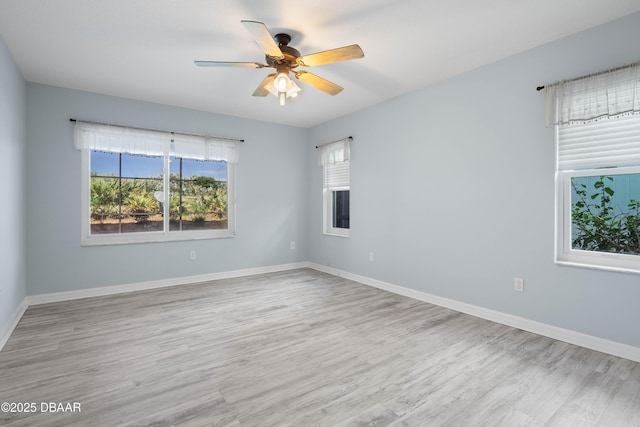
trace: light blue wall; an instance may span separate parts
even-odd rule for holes
[[[0,285],[0,328],[5,324],[25,294],[25,246],[27,294],[39,294],[178,277],[309,260],[373,278],[635,346],[640,346],[640,276],[558,266],[553,263],[554,234],[553,131],[543,126],[543,94],[534,90],[537,85],[640,60],[640,13],[524,53],[424,89],[307,130],[29,83],[25,85],[3,44],[0,48],[0,147],[4,166],[0,170],[5,182],[16,182],[26,161],[26,185],[8,186],[12,209],[0,209],[0,256],[7,262]],[[244,138],[237,176],[237,238],[229,239],[96,247],[80,247],[80,154],[72,148],[70,117],[138,126]],[[321,169],[317,166],[315,145],[352,134],[352,236],[347,239],[321,235]],[[525,278],[525,293],[513,292],[513,277]],[[188,261],[190,249],[199,252],[197,261]],[[289,241],[297,240],[298,250],[290,251]],[[375,252],[375,263],[368,262],[369,252]]]
[[[25,176],[24,172],[25,160],[24,152],[25,136],[25,97],[26,85],[4,42],[0,37],[0,181],[2,185],[2,205],[0,209],[0,272],[0,332],[9,324],[26,294],[25,270],[24,261],[25,257],[24,240],[24,206]]]
[[[640,60],[640,14],[636,14],[538,48],[311,129],[307,152],[309,169],[310,261],[421,291],[623,343],[640,347],[640,276],[554,265],[554,131],[543,124],[543,92],[536,92],[536,86]],[[354,137],[351,153],[351,237],[347,239],[322,235],[322,171],[316,164],[315,145],[350,135]],[[525,278],[525,293],[513,292],[513,277]],[[375,262],[369,262],[369,252],[375,252]]]
[[[304,161],[308,131],[303,129],[160,105],[35,84],[27,83],[27,141],[26,232],[28,293],[32,295],[120,284],[125,284],[303,261],[308,259],[306,185],[307,173]],[[70,118],[245,139],[241,146],[240,162],[237,168],[237,238],[92,247],[80,247],[80,153],[73,148]],[[197,261],[189,260],[189,250],[197,250]],[[290,240],[297,241],[297,250],[290,250]]]

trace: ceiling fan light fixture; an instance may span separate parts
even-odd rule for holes
[[[288,76],[288,72],[282,70],[277,76],[270,80],[263,88],[278,98],[281,106],[285,106],[286,98],[295,98],[301,90],[299,86]]]
[[[301,90],[299,86],[292,80],[290,82],[291,84],[289,89],[287,90],[286,95],[288,97],[295,98]]]
[[[280,72],[276,77],[274,81],[274,86],[276,90],[280,93],[286,93],[289,89],[291,86],[292,82],[287,73],[283,72]]]

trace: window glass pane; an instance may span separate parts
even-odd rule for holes
[[[91,179],[90,214],[91,234],[99,234],[120,233],[120,228],[119,181],[118,177],[113,177],[99,176],[92,172]]]
[[[120,233],[120,222],[119,217],[120,213],[119,194],[119,154],[111,153],[96,152],[92,151],[91,156],[90,199],[90,216],[91,234],[97,234]]]
[[[163,163],[162,157],[137,156],[125,154],[95,152],[91,151],[91,183],[90,196],[91,234],[104,234],[155,231],[161,231],[163,227],[162,206],[154,196],[154,192],[163,190],[163,183],[162,179]]]
[[[213,229],[228,229],[227,165],[226,161],[204,161],[171,157],[170,162],[170,231]]]
[[[572,225],[571,234],[572,248],[581,250],[639,255],[640,251],[640,174],[620,174],[618,175],[597,175],[571,178],[572,193],[571,198],[571,213]]]
[[[349,229],[349,190],[342,190],[340,191],[333,191],[333,225],[332,223],[333,228],[340,228]]]

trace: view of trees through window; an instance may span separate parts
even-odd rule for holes
[[[640,255],[640,174],[620,174],[622,175],[573,177],[571,181],[572,189],[572,248],[581,250]]]
[[[145,156],[91,151],[91,183],[90,196],[91,234],[101,234],[158,231],[164,230],[163,204],[165,200],[163,156]],[[225,161],[202,161],[170,157],[169,230],[174,231],[201,229],[226,229],[228,224],[227,165]]]

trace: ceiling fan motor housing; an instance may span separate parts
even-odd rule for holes
[[[298,66],[297,58],[301,56],[300,52],[294,48],[287,45],[291,40],[291,36],[287,34],[283,33],[279,33],[274,36],[274,38],[278,43],[280,49],[284,57],[283,59],[279,59],[273,58],[267,55],[265,57],[266,61],[269,66],[286,65],[290,68],[294,68]]]

